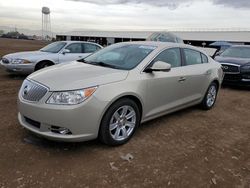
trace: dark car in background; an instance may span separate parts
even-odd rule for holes
[[[221,63],[223,71],[224,71],[225,75],[223,83],[225,84],[244,85],[250,86],[250,45],[236,45],[238,46],[233,46],[227,49],[222,53],[218,56],[215,57],[215,60]]]

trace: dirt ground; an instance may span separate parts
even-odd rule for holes
[[[226,88],[221,89],[216,106],[212,111],[202,111],[197,107],[193,107],[149,122],[142,125],[129,143],[119,147],[108,147],[96,141],[81,143],[58,143],[45,140],[34,136],[20,126],[17,120],[17,107],[16,102],[18,90],[24,78],[10,75],[0,68],[0,166],[0,188],[9,187],[127,187],[212,187],[223,187],[250,188],[250,89]],[[0,56],[11,52],[37,49],[44,45],[44,42],[0,39]],[[130,155],[130,162],[121,158],[128,154]]]

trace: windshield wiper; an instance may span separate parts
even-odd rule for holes
[[[120,67],[113,65],[102,62],[94,62],[86,61],[85,59],[81,59],[76,61],[80,62],[93,65],[105,67],[116,69],[122,69]]]
[[[76,61],[89,64],[91,64],[85,60],[85,59],[81,59]]]
[[[90,64],[99,66],[111,68],[116,69],[120,69],[120,67],[113,65],[102,62],[87,62]]]

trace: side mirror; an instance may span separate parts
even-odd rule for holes
[[[68,49],[63,49],[62,54],[66,55],[64,54],[69,53],[70,53],[70,50]]]
[[[145,70],[145,72],[149,73],[156,72],[167,72],[171,70],[171,64],[161,61],[158,61],[154,63],[151,67],[147,67]]]

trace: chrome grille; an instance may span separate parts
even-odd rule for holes
[[[2,62],[5,64],[9,64],[10,63],[8,59],[4,58],[2,58]]]
[[[44,85],[43,87],[42,85],[29,80],[25,80],[22,85],[21,90],[21,95],[23,99],[29,101],[33,102],[37,102],[42,99],[42,98],[48,91],[48,87],[47,89]]]
[[[222,63],[222,68],[225,73],[232,74],[239,74],[240,72],[240,66],[232,64],[228,64]]]

